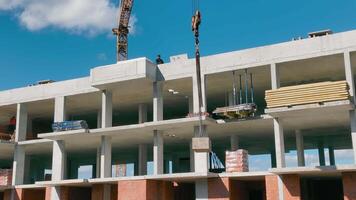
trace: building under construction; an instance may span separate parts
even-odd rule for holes
[[[208,56],[201,58],[201,84],[202,104],[200,109],[195,59],[189,59],[187,55],[172,56],[169,63],[158,65],[145,58],[122,61],[112,65],[96,67],[90,71],[90,76],[71,80],[41,84],[0,92],[0,200],[119,200],[172,199],[179,200],[200,199],[277,200],[342,200],[356,200],[356,158],[344,161],[338,152],[348,152],[356,157],[355,75],[356,71],[356,30],[333,34],[326,32],[311,33],[309,38],[244,50]],[[318,163],[308,163],[308,151],[317,151]],[[259,162],[250,162],[257,157],[262,158]]]

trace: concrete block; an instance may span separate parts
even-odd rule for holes
[[[192,149],[197,152],[210,152],[211,148],[211,143],[209,138],[207,137],[199,137],[201,138],[196,137],[194,138],[192,138]]]

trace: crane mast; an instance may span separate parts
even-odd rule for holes
[[[112,29],[113,34],[117,36],[117,62],[127,60],[128,56],[128,41],[129,27],[129,23],[133,5],[134,0],[121,0],[120,8],[119,13],[118,27]]]

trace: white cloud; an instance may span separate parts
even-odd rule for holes
[[[90,35],[101,33],[110,33],[111,29],[117,25],[118,7],[109,1],[111,0],[0,0],[0,10],[6,10],[14,13],[22,25],[23,25],[28,29],[32,31],[40,30],[45,28],[52,27],[75,33],[89,34]],[[131,23],[132,28],[137,19],[133,16]]]

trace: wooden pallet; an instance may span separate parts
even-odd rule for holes
[[[308,84],[301,85],[295,86],[284,87],[279,89],[273,90],[269,90],[265,92],[265,98],[268,108],[286,107],[290,106],[308,104],[317,103],[346,100],[350,98],[348,85],[346,81],[338,81],[334,82],[327,82]]]

